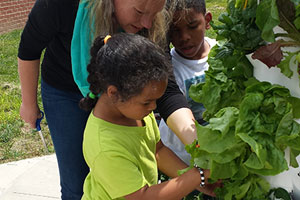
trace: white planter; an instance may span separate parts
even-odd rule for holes
[[[288,78],[281,73],[279,68],[276,67],[268,68],[265,64],[258,60],[253,60],[250,54],[246,56],[254,67],[254,77],[261,81],[265,81],[269,82],[273,84],[278,84],[284,86],[290,90],[291,95],[300,98],[300,94],[299,79],[297,71],[297,67],[292,60],[290,65],[292,72],[293,70],[293,75],[291,79]],[[285,189],[289,192],[293,192],[294,199],[300,200],[300,176],[298,175],[300,172],[300,167],[296,168],[290,167],[288,171],[283,172],[275,176],[266,176],[265,178],[270,184],[272,188],[281,187]],[[285,158],[289,164],[289,150],[285,150]],[[300,155],[297,158],[298,163],[300,164]],[[296,119],[294,120],[300,123],[300,119]]]
[[[290,68],[293,72],[293,77],[289,78],[282,74],[279,68],[275,67],[270,68],[260,61],[256,59],[252,59],[252,54],[245,55],[254,67],[253,71],[254,77],[258,79],[260,81],[265,81],[269,82],[273,84],[278,84],[282,86],[284,86],[290,90],[291,95],[295,97],[300,98],[300,92],[299,75],[297,71],[298,66],[295,62],[295,56],[291,59],[290,64]],[[287,48],[282,48],[283,51],[290,52],[294,52],[299,51],[299,48],[293,47],[285,47]],[[279,27],[275,27],[273,32],[280,33],[284,33],[284,30]],[[286,38],[277,38],[279,39],[283,39],[287,41],[292,39]],[[299,123],[300,123],[300,119],[294,119]]]
[[[270,68],[260,61],[256,59],[254,60],[251,58],[252,54],[246,56],[254,67],[254,77],[261,81],[265,81],[269,82],[273,84],[278,84],[284,86],[290,90],[291,95],[295,97],[300,98],[300,91],[299,76],[297,70],[297,66],[294,62],[295,60],[295,56],[290,63],[290,67],[293,72],[293,75],[290,79],[281,73],[279,68],[275,67]],[[283,172],[275,176],[266,176],[265,178],[270,184],[272,188],[281,187],[285,189],[289,192],[293,192],[294,199],[300,200],[300,176],[298,175],[300,172],[300,167],[295,169],[295,168],[290,167],[288,171]],[[282,49],[285,51],[294,52],[300,49],[298,48],[289,48]],[[285,152],[285,157],[289,164],[289,148]],[[284,32],[283,30],[276,26],[275,32]],[[297,156],[298,163],[300,163],[300,156]],[[300,123],[300,119],[293,119],[299,123]]]
[[[296,168],[292,168],[291,166],[289,171],[288,171],[290,176],[292,180],[293,190],[293,196],[295,200],[300,200],[300,167]],[[298,156],[297,159],[298,163],[300,163],[300,156]]]
[[[291,59],[290,67],[293,72],[293,76],[290,78],[287,77],[281,73],[279,68],[275,67],[270,68],[260,61],[256,59],[255,60],[251,58],[252,54],[250,54],[246,56],[248,59],[254,67],[254,77],[258,79],[260,81],[265,81],[269,82],[273,84],[278,84],[284,86],[290,90],[291,95],[300,98],[299,76],[297,70],[297,66],[298,65],[294,64],[295,58]]]

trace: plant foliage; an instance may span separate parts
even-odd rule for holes
[[[202,168],[210,169],[211,174],[210,181],[214,182],[223,178],[224,188],[218,188],[216,192],[219,198],[227,200],[236,199],[270,199],[270,194],[285,199],[290,199],[283,189],[270,189],[270,184],[262,177],[276,175],[288,169],[288,165],[299,167],[296,158],[300,152],[300,125],[293,118],[300,118],[300,99],[291,96],[289,90],[283,86],[273,85],[267,82],[260,82],[253,77],[253,67],[244,55],[255,52],[254,56],[271,66],[279,65],[282,71],[290,77],[292,72],[283,66],[289,65],[288,60],[294,57],[299,60],[299,52],[287,54],[282,53],[281,47],[288,45],[298,45],[298,40],[287,41],[276,40],[277,35],[272,30],[277,25],[284,26],[288,25],[294,32],[289,31],[284,34],[291,34],[293,38],[297,33],[297,20],[299,13],[299,0],[261,0],[258,6],[255,0],[229,0],[226,13],[221,14],[219,18],[221,25],[211,24],[217,33],[219,44],[212,48],[208,58],[209,68],[206,72],[206,82],[191,87],[189,92],[192,99],[197,102],[201,102],[205,106],[206,110],[203,115],[204,119],[210,123],[206,126],[196,125],[198,140],[192,144],[186,146],[186,150],[192,155],[191,166],[195,163]],[[285,159],[285,151],[288,146],[290,150],[290,164]],[[286,12],[292,5],[294,9],[293,14]],[[275,55],[278,59],[276,62],[272,59]],[[282,21],[283,17],[287,20]]]

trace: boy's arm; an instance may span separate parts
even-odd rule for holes
[[[172,151],[162,144],[161,140],[157,145],[156,157],[158,165],[161,171],[172,177],[177,177],[167,181],[150,187],[146,185],[146,186],[135,192],[124,197],[127,200],[137,200],[135,199],[144,200],[154,200],[152,199],[161,200],[174,200],[178,199],[179,200],[191,192],[200,185],[200,175],[199,171],[195,168],[193,168],[180,176],[176,175],[178,170],[183,169],[188,166],[178,158]],[[203,188],[205,193],[214,196],[213,192],[212,192],[214,188],[208,191]]]

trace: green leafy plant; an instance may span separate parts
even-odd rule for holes
[[[292,5],[297,9],[298,1],[261,0],[259,5],[256,0],[229,0],[227,6],[227,12],[220,15],[219,19],[221,25],[211,24],[217,34],[219,44],[212,48],[208,58],[209,68],[206,72],[206,81],[190,88],[189,92],[192,99],[203,104],[206,109],[203,115],[204,119],[210,123],[206,126],[196,125],[198,139],[192,144],[186,146],[186,150],[192,155],[191,166],[195,163],[202,168],[210,169],[211,174],[210,181],[213,182],[222,179],[225,186],[216,190],[219,199],[270,199],[270,195],[280,198],[289,199],[289,195],[284,195],[284,189],[270,189],[270,185],[262,176],[274,176],[288,169],[288,165],[298,167],[296,159],[300,152],[300,125],[292,119],[300,117],[300,99],[291,96],[289,90],[282,86],[259,81],[253,77],[253,67],[245,55],[255,52],[254,55],[261,55],[263,48],[271,49],[270,45],[275,45],[277,50],[286,45],[298,45],[298,41],[294,40],[287,42],[282,40],[276,41],[275,38],[284,36],[274,34],[272,30],[275,26],[288,23],[280,21],[283,15],[283,10]],[[298,53],[288,54],[278,61],[284,65],[290,64],[286,60],[299,55]],[[286,162],[284,152],[288,146],[290,150],[290,163]],[[292,27],[296,27],[298,15],[294,14]],[[287,34],[297,34],[288,31]],[[277,5],[281,5],[280,10]]]

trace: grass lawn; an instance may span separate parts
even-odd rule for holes
[[[207,11],[209,11],[211,12],[213,17],[213,21],[217,23],[215,24],[218,24],[218,17],[220,14],[220,13],[224,12],[227,4],[227,0],[206,0],[206,5]],[[206,36],[207,36],[211,38],[215,38],[216,36],[216,34],[212,28],[210,28],[210,29],[206,31]]]
[[[1,58],[0,67],[0,163],[8,162],[36,156],[44,155],[44,151],[42,142],[37,132],[29,128],[20,118],[19,113],[19,109],[21,102],[21,97],[20,86],[17,67],[17,51],[21,30],[17,30],[6,34],[0,35],[0,60]],[[42,125],[42,130],[50,152],[54,152],[53,147],[45,119],[44,119]]]
[[[21,33],[21,30],[17,30],[9,33],[0,35],[0,114],[0,163],[3,163],[28,158],[38,156],[45,155],[42,142],[37,132],[29,128],[20,118],[19,113],[19,109],[21,102],[21,94],[17,66],[17,54],[19,41]],[[216,21],[220,13],[224,11],[226,4],[226,0],[206,0],[207,8],[208,11],[212,12],[214,21]],[[46,121],[43,119],[41,126],[49,151],[54,152],[53,146]],[[206,32],[208,37],[215,38],[216,36],[215,32],[211,29]],[[40,94],[39,96],[39,103],[41,104]],[[39,106],[42,110],[42,105]]]

